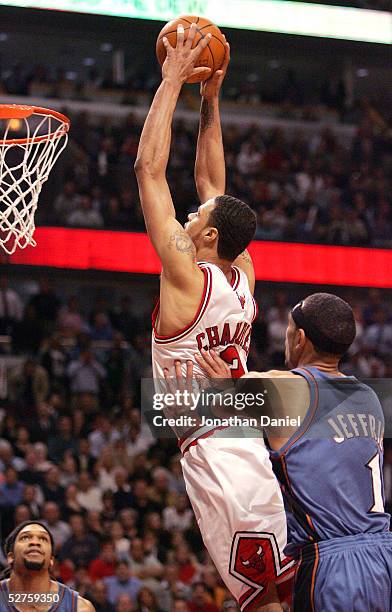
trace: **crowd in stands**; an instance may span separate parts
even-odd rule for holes
[[[309,135],[300,130],[290,133],[279,127],[267,130],[255,125],[247,129],[225,124],[224,135],[227,171],[227,192],[248,202],[257,211],[258,223],[256,239],[310,242],[340,245],[373,246],[390,248],[392,244],[392,198],[391,145],[390,134],[382,120],[371,108],[365,110],[352,140],[343,138],[328,127]],[[105,118],[97,125],[84,113],[73,118],[71,141],[66,155],[62,158],[63,188],[45,205],[45,193],[41,198],[38,214],[38,224],[60,224],[77,227],[124,229],[145,231],[133,169],[137,151],[140,126],[131,114],[120,124],[113,124]],[[193,171],[197,132],[195,126],[178,121],[174,128],[168,178],[179,219],[185,221],[187,214],[195,209],[198,203],[193,177]]]
[[[21,364],[13,367],[8,376],[8,393],[0,408],[0,506],[3,538],[17,523],[31,518],[44,520],[54,535],[57,559],[53,574],[93,601],[98,612],[202,612],[236,611],[237,607],[221,582],[204,548],[185,492],[177,444],[171,439],[156,440],[140,417],[140,377],[151,375],[150,318],[136,313],[129,298],[124,295],[119,304],[97,301],[90,312],[82,310],[75,295],[63,302],[48,279],[42,279],[38,292],[23,301],[4,275],[0,283],[0,333],[12,337],[12,353],[23,357]],[[354,301],[358,332],[355,343],[344,363],[345,372],[365,377],[392,377],[392,309],[387,295],[377,290],[369,290],[368,295]],[[260,316],[255,324],[249,366],[256,370],[283,366],[283,346],[289,306],[299,297],[280,291],[263,296]],[[392,510],[392,451],[388,446],[384,471],[387,507]]]

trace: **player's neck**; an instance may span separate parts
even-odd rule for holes
[[[16,574],[12,571],[8,587],[10,592],[37,593],[46,593],[51,591],[51,579],[46,570],[35,572],[25,570],[27,571]]]
[[[208,249],[202,249],[197,252],[197,261],[202,261],[210,263],[215,265],[219,267],[225,275],[230,282],[231,278],[232,263],[219,257],[217,253],[212,252]]]
[[[339,376],[343,375],[339,371],[338,364],[339,366],[339,361],[335,358],[321,358],[313,354],[303,358],[298,365],[298,367],[304,366],[305,367],[313,367],[318,369],[323,372],[334,375]]]

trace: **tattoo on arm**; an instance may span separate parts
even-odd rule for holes
[[[180,230],[176,230],[169,238],[168,247],[170,250],[174,246],[180,253],[191,253],[195,258],[196,254],[196,250],[194,244],[185,231]]]
[[[200,115],[200,129],[202,133],[208,128],[212,127],[214,120],[214,109],[212,104],[207,100],[203,99],[202,101]]]
[[[240,256],[241,259],[246,263],[252,264],[252,260],[247,250],[245,250]]]

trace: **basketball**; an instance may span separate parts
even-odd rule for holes
[[[209,67],[212,71],[207,77],[204,75],[195,75],[186,82],[193,83],[208,79],[215,71],[220,69],[223,63],[225,55],[225,39],[219,28],[209,20],[205,18],[196,16],[183,16],[169,22],[165,25],[159,34],[156,45],[156,52],[159,63],[162,66],[166,58],[166,50],[162,40],[165,35],[172,47],[176,47],[177,41],[177,28],[179,24],[183,24],[185,33],[184,38],[185,41],[192,23],[197,23],[197,30],[193,44],[193,48],[197,45],[200,40],[210,33],[212,37],[208,45],[204,50],[199,57],[195,67]]]

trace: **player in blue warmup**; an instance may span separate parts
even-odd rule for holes
[[[6,539],[4,548],[9,566],[3,574],[4,579],[0,581],[0,610],[6,612],[29,612],[33,610],[40,612],[94,612],[94,606],[75,591],[51,578],[50,571],[54,561],[53,552],[54,545],[53,538],[47,527],[38,521],[27,521],[17,526]]]
[[[310,296],[293,308],[289,316],[285,346],[286,362],[291,372],[272,371],[263,373],[251,372],[241,379],[241,391],[260,392],[261,386],[269,391],[271,415],[302,416],[301,426],[289,436],[282,431],[267,430],[274,470],[281,484],[287,515],[289,544],[285,552],[295,556],[299,561],[295,583],[294,612],[392,612],[392,534],[389,530],[391,517],[385,512],[382,475],[384,418],[380,403],[373,389],[351,376],[344,376],[339,370],[339,361],[355,339],[355,322],[351,306],[335,295],[319,293]],[[211,379],[229,377],[227,366],[217,355],[209,354],[196,358]]]

